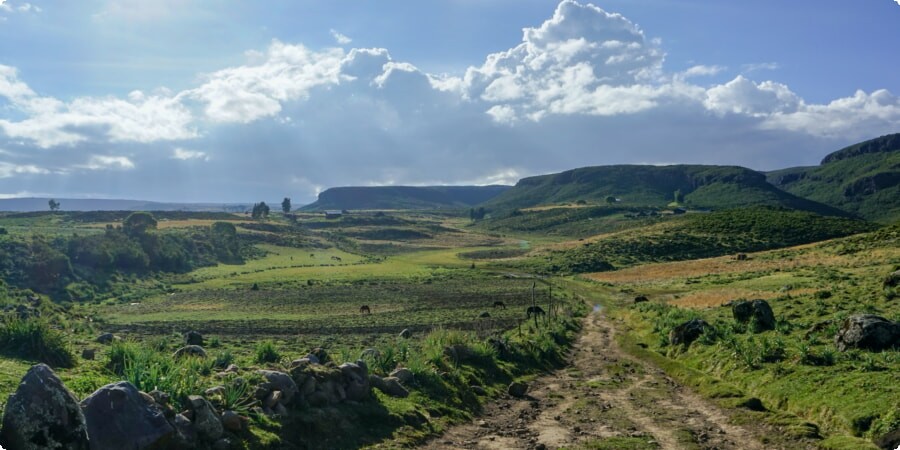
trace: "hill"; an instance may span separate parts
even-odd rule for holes
[[[174,203],[139,200],[107,199],[83,199],[57,198],[61,211],[227,211],[236,212],[248,210],[251,205],[241,204],[193,203]],[[11,198],[7,199],[0,199],[0,211],[24,212],[47,211],[49,198]]]
[[[819,166],[790,168],[767,173],[767,180],[778,188],[796,195],[832,206],[867,219],[886,223],[900,220],[900,133],[884,136],[847,147],[830,154],[824,158]]]
[[[317,201],[300,209],[305,211],[379,209],[387,210],[398,209],[430,209],[467,208],[487,201],[509,189],[509,186],[491,185],[493,186],[424,186],[420,187],[406,186],[337,187],[328,189],[319,194]]]
[[[828,215],[848,215],[840,210],[784,192],[767,182],[764,174],[742,167],[728,166],[682,165],[660,166],[638,165],[613,165],[581,168],[553,174],[522,179],[512,188],[484,204],[486,208],[494,210],[506,210],[569,202],[607,204],[607,197],[616,197],[616,205],[632,207],[665,207],[675,200],[676,191],[682,195],[681,205],[691,208],[708,208],[721,209],[752,206],[769,206],[808,211]]]

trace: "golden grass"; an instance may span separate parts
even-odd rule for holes
[[[771,291],[735,288],[725,288],[691,292],[686,294],[673,294],[661,296],[666,302],[677,306],[689,308],[704,308],[720,306],[730,301],[738,299],[762,299],[767,300],[777,297],[783,293],[775,291]],[[797,289],[789,291],[791,295],[802,295],[812,293],[815,289]]]

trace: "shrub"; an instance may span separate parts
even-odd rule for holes
[[[11,318],[4,321],[4,325],[0,330],[0,352],[10,356],[27,359],[35,359],[54,367],[72,367],[75,363],[75,359],[66,342],[62,333],[51,328],[47,322],[36,318],[26,319]]]
[[[257,343],[255,351],[257,363],[273,363],[280,360],[281,356],[274,344],[270,339]]]

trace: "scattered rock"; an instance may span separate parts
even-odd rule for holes
[[[476,385],[472,385],[471,387],[470,385],[470,390],[475,394],[479,396],[483,396],[487,395],[487,393],[485,389],[481,386]]]
[[[188,449],[195,448],[198,438],[197,431],[192,422],[184,414],[176,414],[172,422],[177,433],[176,440],[177,444],[174,448],[181,448]]]
[[[227,450],[231,448],[231,440],[227,438],[222,438],[217,440],[213,443],[212,448],[214,450]]]
[[[82,352],[82,358],[86,360],[93,360],[95,359],[96,351],[95,349],[83,349]]]
[[[406,424],[415,428],[419,428],[428,423],[428,418],[418,411],[414,410],[403,414],[403,419]]]
[[[207,357],[205,350],[201,347],[197,345],[188,345],[178,349],[173,355],[173,358],[179,358],[185,356],[191,356],[203,358]]]
[[[96,338],[96,342],[100,343],[101,344],[109,344],[113,342],[115,340],[117,340],[116,336],[115,336],[111,333],[103,333]]]
[[[874,440],[875,445],[884,450],[895,450],[900,447],[900,427],[892,431],[885,434],[881,436]]]
[[[774,314],[769,304],[764,300],[757,299],[750,301],[737,301],[732,304],[732,311],[734,319],[738,322],[743,323],[749,323],[755,332],[775,329],[775,319]]]
[[[219,385],[205,390],[204,393],[206,397],[210,397],[218,395],[224,395],[224,394],[226,390],[225,386]]]
[[[518,398],[523,398],[526,394],[528,389],[528,385],[522,382],[512,382],[507,389],[507,393],[511,396]]]
[[[154,400],[158,405],[165,406],[169,404],[170,399],[170,395],[157,389],[154,389],[148,393]]]
[[[490,318],[491,316],[489,312],[485,311],[484,311],[479,314],[479,318]]]
[[[369,378],[371,386],[373,386],[387,395],[394,397],[403,398],[407,397],[409,393],[401,384],[398,378],[392,377],[382,378],[375,375],[370,375]]]
[[[189,345],[204,346],[204,340],[201,334],[202,333],[192,330],[187,332],[183,334],[185,345]]]
[[[710,327],[708,323],[702,319],[696,318],[678,325],[669,332],[669,341],[671,345],[677,345],[682,344],[688,346],[694,341]]]
[[[900,286],[900,270],[897,270],[886,277],[883,283],[884,288],[892,287],[896,287]]]
[[[839,351],[845,351],[852,348],[857,348],[875,351],[887,350],[900,345],[900,323],[890,321],[880,316],[865,314],[851,316],[843,321],[835,337],[835,343]]]
[[[645,295],[641,295],[634,298],[633,303],[636,304],[640,303],[647,302],[649,301],[648,297],[644,296]]]
[[[402,384],[407,384],[414,380],[414,374],[410,369],[406,368],[397,368],[389,374],[390,377],[394,377],[399,379]]]
[[[154,448],[166,448],[176,435],[175,429],[165,419],[162,409],[154,402],[149,402],[130,382],[120,381],[100,388],[80,403],[87,423],[91,450],[147,449]]]
[[[289,375],[282,372],[267,370],[260,370],[256,372],[265,377],[267,381],[266,386],[269,390],[276,390],[282,392],[283,398],[281,402],[286,405],[290,403],[295,395],[298,393],[298,387],[293,378]]]
[[[307,357],[312,356],[317,360],[319,364],[326,364],[331,361],[330,357],[326,351],[322,348],[314,348]]]
[[[345,363],[338,367],[343,376],[345,396],[347,400],[354,401],[362,401],[368,399],[371,393],[371,386],[369,381],[367,365],[361,360],[356,363]]]
[[[223,426],[220,419],[213,406],[207,400],[200,396],[193,395],[188,397],[188,406],[193,414],[193,418],[192,422],[200,438],[212,442],[221,438],[224,432]]]
[[[407,339],[411,337],[412,336],[412,332],[408,329],[405,329],[400,332],[399,337],[402,338]]]
[[[378,349],[374,348],[368,348],[361,353],[359,359],[363,359],[367,357],[372,358],[377,358],[381,357],[381,353]]]
[[[753,411],[758,411],[762,412],[767,410],[760,399],[755,397],[751,397],[737,404],[737,406],[752,410]]]
[[[224,371],[224,372],[229,373],[236,373],[240,370],[238,366],[234,364],[229,364],[225,370]]]
[[[238,433],[242,431],[244,427],[244,422],[240,415],[232,410],[227,410],[222,413],[221,420],[224,427],[225,428],[232,432]]]
[[[35,450],[47,448],[60,448],[76,450],[85,450],[89,448],[86,420],[75,397],[49,367],[43,364],[39,364],[30,368],[21,381],[15,393],[9,397],[5,407],[0,434],[0,445],[7,450]]]

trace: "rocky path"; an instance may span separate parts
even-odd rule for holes
[[[759,441],[759,431],[730,424],[727,413],[706,401],[668,377],[660,370],[621,351],[614,338],[615,327],[602,311],[596,311],[585,319],[584,331],[572,351],[570,365],[556,372],[536,379],[531,385],[527,397],[523,399],[504,398],[486,406],[485,413],[471,423],[455,427],[426,444],[423,448],[438,449],[540,449],[547,448],[658,449],[736,449],[749,450],[779,448]]]

